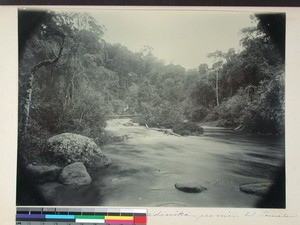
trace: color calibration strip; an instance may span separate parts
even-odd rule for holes
[[[97,224],[110,225],[128,225],[126,224],[135,225],[146,225],[147,221],[147,209],[120,209],[114,208],[110,209],[96,208],[84,208],[80,209],[76,208],[32,208],[18,207],[16,217],[16,224],[19,225],[93,225]]]

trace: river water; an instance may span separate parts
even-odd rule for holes
[[[113,119],[108,122],[107,131],[117,135],[128,135],[129,139],[123,142],[102,146],[103,151],[112,161],[112,165],[97,175],[88,191],[98,193],[96,199],[94,195],[83,201],[98,205],[113,206],[188,207],[254,207],[258,200],[257,196],[244,193],[237,188],[242,184],[272,181],[272,175],[280,166],[284,159],[284,140],[272,137],[245,134],[228,129],[204,127],[204,134],[200,136],[179,136],[170,135],[160,131],[135,124],[131,126],[123,126],[131,119]],[[207,188],[203,193],[183,193],[175,188],[174,183],[183,182],[196,182]]]

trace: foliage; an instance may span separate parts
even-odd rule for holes
[[[203,133],[203,128],[198,125],[197,123],[191,122],[180,122],[174,126],[173,129],[174,132],[181,135],[198,135]]]
[[[204,120],[208,114],[209,113],[209,109],[207,107],[203,106],[199,106],[198,108],[193,108],[188,111],[188,113],[187,118],[194,122],[200,122]]]
[[[244,122],[248,129],[252,131],[260,132],[265,133],[284,133],[284,92],[283,71],[279,71],[277,75],[276,74],[272,80],[263,80],[257,88],[257,92],[255,96],[253,101],[248,105],[247,110],[248,113],[244,115]]]
[[[202,69],[202,74],[200,79],[197,84],[190,93],[191,102],[195,104],[194,110],[189,114],[189,118],[203,119],[206,110],[210,111],[205,118],[206,121],[218,121],[218,126],[235,127],[241,126],[251,132],[270,133],[284,133],[284,58],[277,47],[262,27],[260,22],[257,27],[249,27],[242,30],[244,37],[240,40],[244,50],[238,54],[231,48],[226,54],[219,51],[209,54],[209,56],[217,58],[217,62],[223,62],[219,65],[215,64],[206,70]],[[221,105],[215,103],[219,99]],[[218,77],[215,75],[218,71]]]
[[[240,89],[237,94],[233,96],[226,101],[222,102],[222,103],[219,107],[215,109],[219,112],[217,116],[219,126],[230,127],[236,127],[241,124],[243,123],[243,119],[240,117],[247,111],[246,108],[248,103],[249,105],[249,99],[247,95],[247,91],[243,90],[245,89]]]
[[[20,115],[19,128],[20,132],[25,131],[29,138],[23,141],[27,148],[40,150],[41,144],[34,145],[34,136],[37,139],[43,139],[47,136],[54,134],[65,132],[71,132],[83,134],[91,137],[95,137],[101,133],[106,123],[106,115],[110,113],[111,109],[108,103],[111,97],[115,95],[113,87],[118,80],[115,73],[103,67],[104,54],[103,45],[101,38],[103,34],[103,27],[96,24],[95,20],[87,14],[71,13],[62,13],[46,12],[44,19],[40,21],[32,34],[26,41],[24,50],[20,59],[19,70],[19,109]],[[24,117],[28,118],[28,124],[24,122]],[[20,138],[25,136],[20,133]],[[26,112],[23,108],[27,108]]]

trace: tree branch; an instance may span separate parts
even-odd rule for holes
[[[61,57],[64,46],[64,43],[65,39],[63,36],[62,40],[61,47],[60,45],[59,53],[54,59],[50,60],[46,60],[39,63],[32,68],[31,71],[32,74],[36,74],[34,73],[40,68],[44,66],[46,66],[57,62],[60,58]]]

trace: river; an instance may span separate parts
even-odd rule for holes
[[[204,134],[200,136],[176,136],[167,134],[151,128],[147,128],[134,123],[133,126],[123,126],[131,119],[114,119],[109,121],[106,131],[117,135],[128,135],[128,140],[118,143],[102,146],[103,151],[112,161],[112,165],[100,173],[89,188],[89,192],[98,193],[98,201],[93,194],[91,199],[87,199],[83,201],[98,205],[112,206],[189,207],[254,207],[259,197],[241,192],[238,188],[241,184],[264,182],[272,180],[272,175],[280,166],[284,158],[284,141],[274,137],[253,135],[237,132],[233,130],[220,128],[204,127]],[[187,193],[179,191],[174,187],[175,183],[180,181],[197,182],[208,189],[201,193]]]

